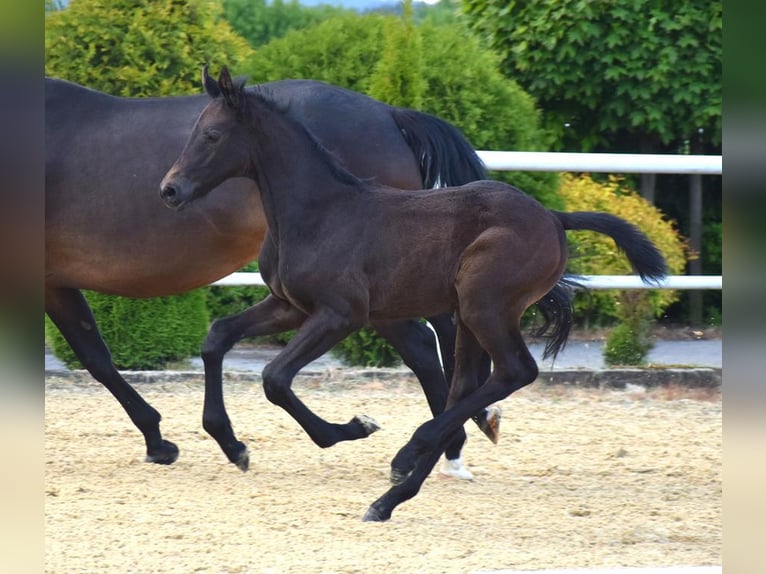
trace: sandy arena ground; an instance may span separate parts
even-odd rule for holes
[[[113,398],[98,383],[51,379],[46,382],[46,512],[45,571],[50,574],[131,573],[463,573],[485,570],[721,564],[722,406],[718,391],[656,390],[652,392],[588,390],[532,385],[504,401],[500,444],[494,446],[470,423],[465,458],[476,479],[471,482],[443,478],[435,471],[416,498],[401,505],[388,523],[365,523],[360,520],[368,505],[388,488],[388,461],[416,427],[429,416],[423,395],[411,380],[367,380],[354,385],[295,381],[294,390],[309,406],[326,419],[342,423],[360,412],[374,417],[384,428],[367,439],[319,450],[285,412],[267,402],[258,383],[227,382],[227,406],[237,434],[251,449],[251,469],[244,474],[229,463],[201,427],[202,383],[139,383],[134,386],[163,414],[162,432],[182,449],[180,459],[170,467],[143,463],[143,439]]]

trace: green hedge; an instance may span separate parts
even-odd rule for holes
[[[92,292],[84,292],[94,314],[104,339],[111,350],[113,362],[118,369],[135,370],[147,370],[163,368],[167,363],[198,354],[208,327],[208,314],[205,302],[205,294],[201,289],[181,295],[148,299],[136,299],[119,297]],[[54,354],[70,368],[83,368],[64,338],[52,322],[46,318],[46,338]]]

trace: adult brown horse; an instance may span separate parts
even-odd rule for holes
[[[174,215],[157,200],[156,186],[183,147],[197,117],[209,99],[205,95],[162,98],[118,98],[65,81],[46,78],[46,312],[64,336],[85,368],[115,396],[146,440],[147,461],[168,464],[176,460],[179,449],[160,435],[160,415],[119,374],[80,288],[129,297],[153,297],[180,293],[209,284],[257,258],[267,225],[254,183],[246,179],[228,181],[195,209]],[[360,94],[316,81],[278,81],[262,86],[278,101],[289,107],[291,116],[311,129],[355,174],[408,189],[460,183],[484,177],[484,165],[457,129],[433,116],[390,106]],[[447,387],[431,332],[418,321],[377,322],[374,326],[395,348],[418,377],[433,413],[441,412],[446,402]],[[230,460],[247,469],[247,448],[233,438],[220,391],[222,355],[229,349],[220,345],[230,326],[237,327],[250,319],[245,315],[215,324],[203,350],[207,389],[203,418],[204,427],[215,437]],[[430,318],[439,336],[448,376],[451,368],[455,329],[449,316]],[[459,459],[460,443],[447,453],[454,466]],[[300,166],[302,159],[295,155],[287,170]]]
[[[506,184],[486,180],[441,190],[407,191],[360,179],[345,169],[302,124],[297,123],[266,89],[235,85],[224,67],[217,83],[203,71],[204,86],[213,99],[202,113],[183,152],[160,184],[160,194],[168,206],[180,210],[208,195],[213,188],[232,177],[248,177],[257,182],[270,230],[258,263],[272,294],[251,310],[250,335],[298,328],[297,334],[262,373],[266,398],[285,409],[319,446],[361,438],[367,434],[362,421],[334,425],[313,413],[290,389],[295,373],[349,334],[370,323],[455,312],[458,327],[454,374],[449,393],[449,408],[421,426],[392,460],[393,475],[402,480],[368,509],[365,520],[387,520],[396,506],[415,495],[441,454],[472,415],[535,380],[539,370],[520,333],[522,312],[548,294],[561,280],[568,257],[565,230],[590,230],[609,234],[644,280],[658,280],[666,275],[665,260],[646,236],[630,223],[609,214],[592,212],[565,213],[550,211],[528,195]],[[572,301],[565,300],[555,317],[553,355],[566,342]],[[479,366],[486,351],[495,365],[490,376],[484,380]]]

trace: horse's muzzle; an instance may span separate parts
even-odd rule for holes
[[[166,205],[168,207],[175,210],[180,210],[186,206],[188,202],[184,199],[184,195],[178,187],[171,183],[162,183],[160,189],[160,197]]]

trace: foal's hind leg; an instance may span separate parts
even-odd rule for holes
[[[433,416],[443,412],[446,404],[448,388],[437,354],[433,334],[424,324],[416,320],[390,322],[373,322],[373,328],[396,349],[404,362],[415,374],[424,392]],[[473,479],[472,473],[462,464],[461,450],[465,442],[465,431],[457,433],[445,450],[448,464],[453,476],[465,479]],[[391,473],[391,481],[395,483],[404,479],[409,471],[392,466]]]
[[[442,362],[447,382],[450,386],[453,379],[455,348],[456,328],[452,314],[444,314],[437,316],[429,317],[428,320],[437,335],[441,352]],[[501,417],[501,408],[496,405],[492,405],[471,417],[476,424],[491,441],[496,444],[499,438],[499,429]],[[491,361],[489,355],[483,351],[479,369],[478,380],[483,381],[488,378],[491,368]],[[450,452],[448,448],[445,470],[450,475]]]
[[[348,318],[324,306],[306,319],[294,337],[286,346],[282,352],[264,368],[262,375],[264,388],[267,398],[273,403],[281,407],[297,421],[315,443],[322,448],[330,447],[337,442],[365,438],[380,428],[372,419],[363,415],[354,417],[350,422],[343,424],[330,423],[319,417],[297,398],[291,388],[292,380],[301,368],[322,355],[347,336],[362,326],[351,322]]]
[[[244,338],[274,334],[297,328],[305,319],[305,314],[270,294],[266,299],[238,314],[215,321],[211,327],[202,347],[202,356],[205,372],[205,391],[203,413],[203,427],[217,442],[230,461],[243,471],[249,470],[249,455],[246,446],[235,437],[224,403],[223,390],[223,356],[239,341]]]
[[[94,378],[104,385],[120,403],[132,421],[144,436],[146,447],[146,461],[162,464],[171,464],[177,459],[179,452],[176,445],[163,439],[159,427],[161,416],[121,376],[112,362],[110,351],[100,334],[94,317],[85,298],[79,290],[64,288],[46,288],[46,313],[59,329],[82,364]]]
[[[464,329],[459,329],[455,351],[455,373],[449,393],[450,403],[455,403],[455,396],[461,396],[477,387],[480,383],[478,379],[482,372],[482,360],[485,354],[483,350],[473,336]],[[415,449],[402,449],[394,458],[391,463],[392,471],[392,480],[395,484],[405,479],[413,470],[422,451]],[[462,442],[465,440],[465,429],[461,426],[447,444],[452,445],[458,440]],[[393,476],[399,479],[393,481]]]
[[[487,382],[460,398],[455,395],[456,402],[440,415],[420,426],[396,457],[417,455],[414,469],[406,480],[390,489],[370,506],[363,519],[367,521],[383,521],[389,519],[394,509],[400,504],[416,495],[436,462],[443,446],[476,410],[503,399],[515,391],[534,381],[538,372],[536,364],[516,327],[511,327],[511,333],[497,333],[495,337],[481,338],[481,345],[489,349],[495,364],[495,369]]]

